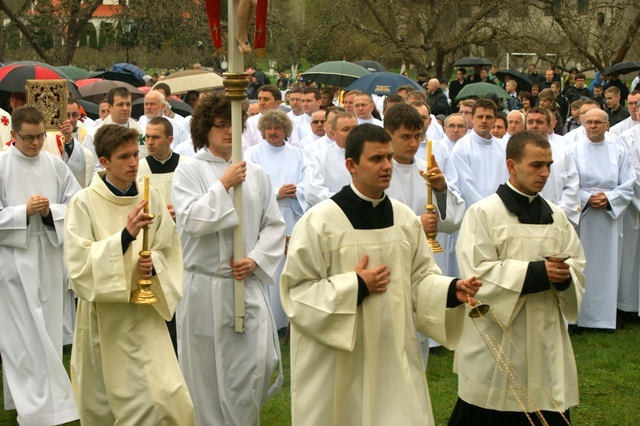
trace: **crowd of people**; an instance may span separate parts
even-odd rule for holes
[[[83,424],[259,425],[261,406],[283,385],[281,338],[290,342],[292,424],[434,424],[425,374],[430,346],[442,345],[454,350],[459,395],[449,425],[528,424],[534,418],[551,425],[570,424],[570,408],[578,404],[578,379],[569,333],[613,332],[627,321],[637,321],[640,298],[640,234],[636,225],[640,212],[640,90],[629,90],[616,76],[587,88],[584,73],[571,73],[562,89],[559,74],[550,68],[542,77],[530,66],[531,93],[519,91],[516,79],[498,80],[495,69],[458,70],[452,83],[422,76],[424,92],[405,85],[387,97],[293,81],[282,72],[274,86],[255,71],[248,85],[251,101],[243,101],[242,162],[232,162],[231,101],[223,91],[205,91],[194,95],[192,116],[181,117],[168,108],[169,86],[158,83],[144,98],[144,116],[131,118],[131,93],[122,87],[109,91],[96,122],[88,118],[75,99],[68,99],[67,117],[57,132],[45,131],[43,113],[19,100],[11,102],[10,133],[0,157],[0,249],[5,272],[0,279],[1,351],[6,409],[16,409],[21,425],[53,425],[80,419]],[[481,81],[504,85],[509,97],[455,100],[463,86]],[[244,280],[245,333],[234,332],[233,279]],[[148,306],[129,302],[140,278],[148,279],[159,301]],[[243,223],[245,256],[234,259],[233,228]],[[70,375],[66,373],[61,359],[63,344],[72,344]],[[243,210],[234,207],[234,189],[242,185]],[[487,343],[476,327],[482,318],[493,343]],[[433,235],[444,251],[432,253],[427,235]],[[469,316],[470,309],[490,306],[490,314]],[[430,190],[435,211],[426,211]]]

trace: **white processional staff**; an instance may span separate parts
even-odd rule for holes
[[[237,11],[239,0],[235,0],[228,6],[228,36],[229,72],[223,74],[225,87],[232,106],[232,164],[236,164],[243,161],[242,144],[242,100],[246,98],[245,87],[249,84],[244,72],[244,56],[238,52],[236,39],[233,35],[238,33]],[[234,249],[233,256],[236,261],[244,258],[244,221],[242,195],[244,186],[240,184],[233,188],[233,200],[235,209],[239,219],[239,224],[233,229]],[[244,280],[234,280],[234,320],[236,333],[245,333],[245,315]]]

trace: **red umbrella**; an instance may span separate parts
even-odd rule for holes
[[[0,68],[0,90],[11,92],[26,92],[26,80],[31,79],[41,80],[54,79],[69,79],[66,75],[60,71],[52,67],[45,64],[22,62],[10,64]],[[81,96],[73,84],[68,84],[69,91],[75,96]]]
[[[118,87],[124,87],[128,89],[131,94],[132,100],[135,100],[139,98],[144,97],[144,93],[143,93],[135,87],[127,83],[120,81],[98,79],[99,81],[84,85],[79,89],[82,99],[83,99],[99,104],[106,96],[111,89]],[[80,82],[84,80],[79,80]]]
[[[89,84],[96,83],[102,81],[104,81],[104,79],[98,78],[85,78],[87,79],[82,79],[76,80],[75,85],[79,88],[83,87]]]

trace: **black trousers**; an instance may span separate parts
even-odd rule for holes
[[[448,423],[449,426],[530,426],[531,422],[523,412],[505,412],[487,409],[479,407],[469,404],[459,398],[458,399]],[[551,411],[541,411],[539,412],[550,426],[567,426],[567,422],[562,417],[560,413]],[[543,424],[536,413],[528,413],[531,420],[537,426]],[[566,418],[570,422],[569,409],[564,414]]]

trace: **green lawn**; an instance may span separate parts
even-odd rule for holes
[[[573,425],[640,425],[640,411],[637,404],[640,399],[640,324],[632,324],[614,334],[585,334],[572,337],[579,372],[581,405],[571,410]],[[456,377],[452,372],[453,355],[450,351],[440,348],[432,352],[429,361],[428,378],[436,425],[445,425],[456,399],[457,387]],[[290,425],[289,360],[288,347],[284,347],[285,384],[283,390],[265,404],[261,417],[262,425]],[[17,425],[15,411],[0,411],[0,426]],[[68,353],[64,358],[68,366],[69,359]]]

